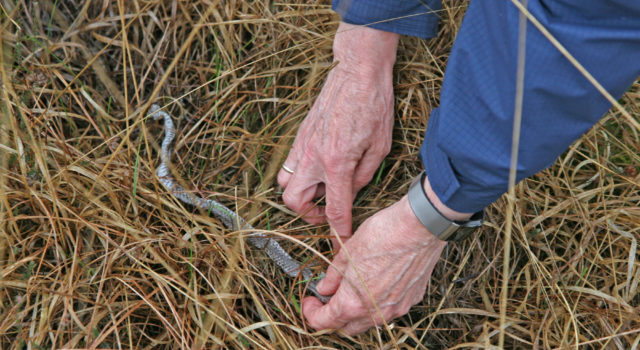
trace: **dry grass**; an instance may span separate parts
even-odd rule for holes
[[[354,339],[315,333],[306,327],[297,306],[304,286],[286,277],[265,256],[246,247],[241,233],[224,230],[219,222],[172,199],[154,177],[162,128],[139,112],[154,102],[164,105],[177,119],[178,138],[173,163],[186,186],[205,196],[215,195],[250,219],[256,227],[297,237],[330,257],[326,227],[309,227],[283,208],[274,177],[298,125],[313,102],[331,62],[331,36],[338,23],[326,2],[152,1],[7,0],[2,3],[2,111],[0,125],[0,348],[298,348],[305,347],[344,348],[483,347],[497,344],[501,287],[505,199],[491,206],[488,223],[475,238],[448,248],[437,266],[425,300],[393,325],[392,335],[376,329]],[[640,265],[637,244],[640,234],[640,136],[623,118],[613,111],[547,170],[518,185],[513,219],[505,346],[512,348],[636,348],[640,341]],[[420,170],[417,155],[429,111],[436,104],[446,60],[464,9],[452,1],[444,11],[440,37],[427,42],[403,38],[396,70],[397,115],[393,149],[371,185],[357,197],[356,224],[406,193],[409,179]],[[636,84],[623,98],[624,107],[637,119],[640,114],[640,84]],[[284,242],[300,261],[314,256],[297,243]]]

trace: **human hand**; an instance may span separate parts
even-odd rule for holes
[[[302,215],[307,222],[318,223],[328,220],[337,233],[345,240],[351,235],[351,213],[352,203],[358,191],[368,183],[384,157],[390,151],[393,122],[393,99],[392,70],[397,48],[398,35],[369,28],[341,23],[334,41],[334,59],[339,63],[329,74],[322,90],[309,113],[300,126],[291,150],[284,164],[295,172],[279,171],[278,182],[284,189],[283,200],[287,206]],[[312,199],[326,195],[326,208],[315,206]]]
[[[433,269],[446,244],[430,233],[418,220],[411,209],[406,195],[399,202],[377,213],[365,221],[335,257],[323,280],[318,284],[317,291],[324,295],[333,295],[326,305],[314,297],[308,297],[303,300],[303,313],[311,327],[318,329],[341,329],[349,335],[359,334],[374,326],[406,314],[410,307],[422,300]]]

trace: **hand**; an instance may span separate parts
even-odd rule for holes
[[[334,57],[338,64],[329,74],[321,92],[299,129],[285,165],[294,171],[293,175],[281,169],[278,175],[278,183],[284,188],[283,199],[286,205],[301,215],[309,223],[320,223],[327,219],[337,233],[346,240],[351,234],[351,213],[352,203],[358,191],[368,183],[384,157],[390,151],[393,122],[393,101],[392,70],[397,47],[398,35],[369,28],[341,23],[334,41]],[[314,206],[313,200],[326,194],[326,208]]]
[[[354,335],[365,331],[373,326],[406,314],[410,307],[422,300],[433,269],[447,243],[433,235],[418,221],[410,206],[406,195],[399,202],[377,213],[364,222],[336,256],[324,279],[318,284],[318,291],[324,295],[334,295],[325,306],[316,297],[308,297],[303,300],[303,312],[310,326],[316,329],[341,329],[349,335]]]

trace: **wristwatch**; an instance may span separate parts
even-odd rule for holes
[[[424,180],[427,172],[423,172],[414,179],[410,187],[408,194],[409,203],[414,213],[421,223],[433,234],[440,239],[446,241],[459,241],[465,238],[483,223],[485,215],[484,209],[472,215],[470,219],[466,221],[453,221],[446,218],[436,209],[428,198],[423,187]]]

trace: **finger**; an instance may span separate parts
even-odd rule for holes
[[[277,181],[280,186],[284,189],[286,189],[291,178],[293,174],[292,174],[281,168],[278,173],[277,177]],[[290,165],[286,165],[292,169]],[[287,164],[286,162],[283,164]]]
[[[290,184],[285,190],[283,194],[283,201],[288,207],[300,215],[306,221],[313,224],[323,223],[325,220],[324,210],[313,203],[313,199],[317,190],[317,184],[315,184],[310,187],[302,188],[302,184],[293,180],[290,183]]]
[[[353,181],[354,193],[356,193],[365,186],[372,180],[374,175],[376,171],[379,167],[383,159],[377,151],[370,149],[365,152],[363,156],[359,162],[354,172]]]
[[[318,187],[322,182],[321,174],[322,170],[318,162],[309,155],[298,161],[298,167],[292,176],[283,194],[283,200],[287,206],[302,216],[305,221],[314,224],[322,223],[326,220],[324,208],[316,205],[312,201],[319,190]]]
[[[325,329],[338,329],[344,327],[347,323],[347,321],[342,319],[336,306],[337,304],[332,297],[328,304],[323,304],[320,300],[315,297],[306,297],[302,303],[303,314],[311,327],[318,330]]]
[[[368,314],[364,314],[357,319],[355,319],[345,325],[342,329],[344,332],[351,336],[357,335],[362,333],[366,331],[370,328],[374,326],[384,326],[389,324],[396,316],[389,314],[388,310],[381,310],[371,309]],[[404,313],[398,314],[398,316],[406,314]]]
[[[287,187],[297,168],[298,159],[296,153],[293,148],[292,148],[288,156],[283,165],[279,171],[277,177],[277,181],[280,186],[284,189]],[[290,172],[286,170],[285,171],[285,167],[293,171],[294,172]]]
[[[283,169],[281,169],[278,175],[278,182],[282,188],[286,191],[286,187],[289,183],[293,174],[288,172]],[[315,199],[325,196],[326,192],[324,183],[318,183],[315,188],[316,188],[315,193],[312,198]],[[320,217],[322,223],[325,219],[324,210],[324,206],[317,206],[318,212],[314,214]],[[304,211],[299,212],[304,214]]]
[[[344,272],[342,272],[346,266],[346,259],[344,258],[345,254],[338,254],[334,259],[331,265],[327,270],[325,277],[318,283],[317,288],[318,292],[323,295],[331,295],[335,294],[339,287],[343,277]]]
[[[339,253],[340,252],[342,247],[349,239],[349,237],[341,237],[339,241],[335,236],[332,236],[331,241],[332,246],[334,255]]]
[[[283,164],[295,173],[295,172],[298,167],[299,157],[299,152],[297,151],[301,148],[301,143],[300,139],[305,137],[298,133],[296,136],[290,150],[288,155]],[[283,168],[281,168],[277,176],[277,180],[279,185],[285,190],[289,182],[293,176],[293,173],[288,172]]]
[[[348,323],[342,329],[343,332],[350,336],[355,336],[365,332],[370,328],[375,325],[371,319],[363,319],[365,320],[360,320]]]
[[[349,241],[350,237],[351,236],[347,237],[342,236],[338,237],[336,232],[331,226],[330,229],[330,234],[331,238],[330,238],[334,252],[335,257],[336,256],[340,256],[337,254],[339,254],[343,246]]]
[[[332,246],[334,251],[334,255],[337,256],[343,247],[344,247],[351,237],[352,236],[339,236],[336,230],[331,226],[330,227],[330,234]]]
[[[353,197],[352,188],[352,180],[353,170],[341,173],[337,173],[333,171],[327,173],[326,192],[326,201],[325,214],[329,223],[336,234],[343,238],[347,238],[351,236],[352,217],[351,213]],[[344,167],[345,168],[350,169],[350,167]]]

